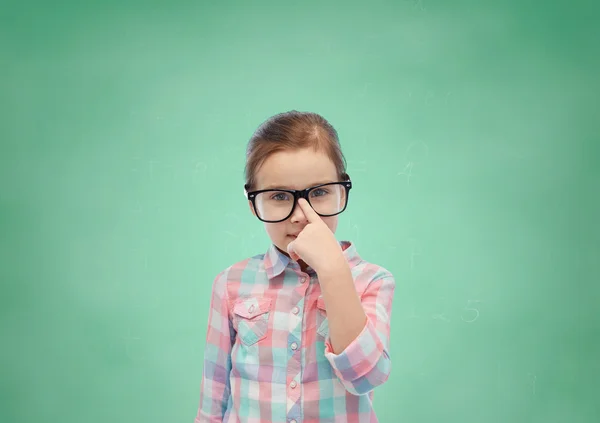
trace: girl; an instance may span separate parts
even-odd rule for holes
[[[244,260],[222,271],[214,280],[207,332],[200,400],[195,423],[304,423],[343,422],[372,423],[378,421],[372,406],[373,389],[386,381],[390,373],[391,363],[388,351],[392,302],[395,284],[392,274],[384,268],[362,260],[352,242],[338,242],[334,235],[340,214],[345,210],[352,185],[347,173],[336,130],[318,114],[292,111],[276,115],[265,122],[258,128],[249,142],[247,152],[245,192],[251,212],[263,223],[272,243],[266,253]]]

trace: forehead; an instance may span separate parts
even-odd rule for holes
[[[337,181],[337,172],[334,164],[328,156],[323,152],[314,150],[311,148],[299,150],[277,152],[268,157],[258,171],[256,175],[257,185],[257,189],[277,188],[302,189],[323,183]]]

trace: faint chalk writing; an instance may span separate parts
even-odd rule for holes
[[[461,314],[461,318],[464,322],[471,323],[477,320],[479,316],[479,310],[473,306],[481,302],[479,300],[467,300],[467,304],[464,308]]]
[[[435,92],[431,90],[428,90],[425,97],[425,104],[427,104],[427,105],[431,104],[432,100],[435,96]]]
[[[400,172],[398,172],[398,175],[406,175],[407,184],[410,185],[410,179],[412,175],[412,171],[414,164],[413,162],[408,162],[410,163],[407,163],[404,169]]]
[[[134,206],[130,209],[132,213],[136,214],[140,214],[143,213],[143,209],[140,201],[136,201]]]
[[[165,164],[164,167],[171,170],[172,171],[173,181],[177,181],[177,166],[174,166],[170,164]]]
[[[407,161],[403,170],[397,173],[400,175],[405,175],[407,179],[407,184],[410,185],[410,180],[413,175],[413,171],[416,165],[420,163],[427,158],[429,153],[429,149],[428,145],[421,141],[417,141],[410,144],[407,148],[405,152],[405,156]]]
[[[192,169],[193,179],[194,183],[196,183],[204,181],[203,177],[206,172],[208,167],[206,163],[202,161],[196,161],[193,165],[193,171]]]
[[[435,320],[441,320],[446,322],[450,322],[450,320],[446,317],[444,313],[441,313],[437,314],[432,314],[432,319]]]
[[[370,82],[366,82],[368,83],[365,83],[360,92],[357,98],[360,99],[366,97],[366,95],[369,90],[369,87],[373,84]]]
[[[414,306],[411,308],[411,312],[408,316],[409,319],[416,319],[420,317],[416,314],[416,308]]]
[[[450,318],[446,317],[445,309],[446,311],[446,300],[444,297],[440,297],[439,300],[444,300],[443,303],[444,301],[443,311],[440,313],[438,313],[432,314],[432,319],[435,320],[441,320],[446,322],[450,322]]]
[[[149,172],[152,176],[153,172],[154,174],[155,166],[153,166],[160,163],[160,161],[154,160],[150,160],[148,161],[149,167]]]
[[[132,334],[131,328],[129,328],[126,336],[121,337],[125,342],[125,351],[128,358],[132,360],[143,358],[142,356],[135,357],[132,351],[136,351],[135,344],[142,340],[141,338]]]
[[[132,159],[133,163],[134,161],[134,165],[131,169],[131,172],[138,172],[140,171],[139,166],[140,157],[136,156],[135,155]]]
[[[421,0],[412,0],[414,1],[413,5],[413,9],[417,9],[417,8],[422,11],[426,11],[427,10],[423,5],[423,1]]]
[[[367,162],[365,161],[348,161],[348,167],[352,170],[348,172],[350,173],[361,172],[366,172],[367,170]]]
[[[415,259],[416,257],[421,255],[421,249],[416,246],[415,243],[416,239],[410,239],[411,246],[410,263],[410,269],[413,270],[415,266]]]
[[[448,105],[450,100],[451,92],[452,91],[448,91],[442,99],[441,95],[436,95],[436,94],[435,90],[428,90],[425,95],[425,104],[428,105],[433,104],[436,99],[438,99],[438,104],[440,104],[443,100],[443,104]]]
[[[532,373],[528,373],[529,382],[531,386],[532,390],[532,394],[535,395],[536,393],[536,383],[537,377],[536,375]]]
[[[130,250],[133,256],[135,257],[131,259],[131,262],[136,261],[140,264],[143,269],[146,270],[149,268],[149,261],[148,254],[144,253],[142,249],[143,248],[134,248]]]
[[[445,99],[445,103],[446,105],[449,104],[449,100],[452,93],[451,91],[450,91],[446,93]]]

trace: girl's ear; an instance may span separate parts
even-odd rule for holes
[[[248,203],[250,210],[255,217],[256,217],[256,214],[251,201],[249,199]]]

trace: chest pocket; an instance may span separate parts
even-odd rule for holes
[[[238,300],[234,305],[233,311],[236,325],[237,334],[242,343],[249,346],[255,344],[266,337],[268,331],[271,312],[271,299],[262,297],[252,297]]]
[[[323,297],[318,297],[317,302],[317,334],[326,339],[329,334],[329,329],[326,310],[325,303]]]

